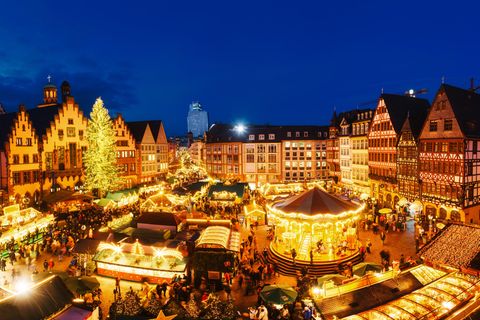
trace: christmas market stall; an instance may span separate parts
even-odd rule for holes
[[[195,252],[193,258],[193,267],[195,274],[195,281],[196,285],[200,284],[201,277],[217,283],[221,282],[223,272],[233,272],[235,256],[240,250],[240,233],[223,226],[209,226],[202,232],[195,245]]]
[[[153,283],[161,283],[166,279],[170,279],[175,275],[184,274],[186,265],[184,255],[178,248],[174,249],[165,247],[147,246],[142,245],[138,240],[132,244],[128,243],[119,243],[119,244],[104,242],[99,244],[97,252],[92,260],[96,262],[97,268],[97,273],[101,275],[113,277],[119,277],[122,279],[141,282],[146,281]]]
[[[141,204],[140,209],[143,212],[153,211],[164,210],[171,207],[172,206],[172,202],[168,199],[167,195],[162,191],[161,191],[156,194],[151,196],[148,198]]]
[[[125,189],[127,190],[123,190],[112,193],[108,193],[106,197],[106,199],[110,199],[114,201],[115,202],[117,207],[122,207],[137,202],[139,198],[138,195],[138,190],[136,189]]]
[[[210,201],[215,202],[219,202],[223,204],[228,204],[241,203],[244,197],[245,191],[248,187],[248,184],[244,183],[232,183],[226,182],[224,183],[219,183],[211,186],[209,190],[208,195]]]
[[[363,205],[359,205],[348,201],[342,200],[330,194],[323,189],[314,186],[314,188],[281,201],[267,205],[269,223],[275,226],[275,233],[274,240],[271,244],[271,249],[278,254],[290,257],[293,250],[297,253],[296,259],[309,261],[312,253],[314,261],[329,261],[351,256],[358,253],[357,232],[356,228],[360,213],[363,209]]]
[[[20,209],[20,205],[12,205],[3,209],[4,214],[0,218],[1,234],[0,243],[10,242],[12,238],[16,240],[18,239],[22,239],[28,235],[35,234],[38,238],[44,229],[45,229],[55,220],[52,214],[44,214],[34,208]]]
[[[137,228],[143,229],[147,229],[157,231],[164,231],[169,230],[173,237],[179,232],[180,232],[183,226],[182,221],[176,214],[169,212],[144,212],[137,218]]]

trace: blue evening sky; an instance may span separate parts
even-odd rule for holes
[[[479,1],[207,1],[114,1],[108,0],[86,1],[1,1],[0,6],[0,100],[9,111],[14,111],[21,102],[31,108],[40,102],[47,75],[51,74],[57,86],[65,79],[71,83],[72,93],[87,113],[97,96],[101,96],[112,113],[121,112],[127,120],[163,119],[169,136],[186,133],[186,115],[191,101],[198,100],[208,112],[212,122],[237,122],[263,124],[328,124],[335,105],[338,111],[374,105],[382,89],[389,93],[401,93],[410,88],[427,88],[430,92],[424,97],[431,98],[440,85],[442,76],[452,85],[468,87],[470,77],[475,77],[480,85],[480,42],[478,38]]]

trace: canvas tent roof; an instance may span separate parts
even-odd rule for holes
[[[340,214],[347,211],[357,210],[359,206],[350,202],[340,199],[317,187],[314,188],[297,195],[288,198],[275,204],[274,208],[281,210],[286,213],[301,213],[306,215],[327,214],[334,214],[332,215]]]
[[[0,301],[0,312],[2,320],[22,320],[43,319],[48,317],[64,308],[66,305],[70,304],[73,298],[73,294],[69,291],[59,276],[53,276],[41,282],[33,287],[25,294],[16,294],[8,297]]]

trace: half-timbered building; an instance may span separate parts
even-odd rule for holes
[[[409,111],[401,130],[397,145],[397,172],[398,192],[400,196],[405,198],[409,202],[420,200],[421,194],[420,186],[418,149],[420,132],[427,116],[427,110],[423,108],[417,108]]]
[[[479,150],[480,132],[480,95],[471,90],[466,90],[448,85],[442,84],[436,95],[420,135],[420,177],[422,184],[422,199],[426,215],[443,219],[480,223],[480,154]]]
[[[368,136],[369,168],[369,174],[371,189],[371,196],[376,199],[380,206],[387,207],[393,207],[399,199],[397,187],[397,141],[401,131],[402,126],[409,111],[415,109],[422,108],[426,110],[429,108],[429,103],[426,99],[421,99],[409,96],[389,94],[381,94],[370,128]]]

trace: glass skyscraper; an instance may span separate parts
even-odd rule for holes
[[[192,132],[193,136],[196,137],[203,136],[204,132],[208,130],[208,112],[203,110],[201,104],[198,102],[192,102],[189,107],[189,111],[188,113],[187,120],[188,132]]]

